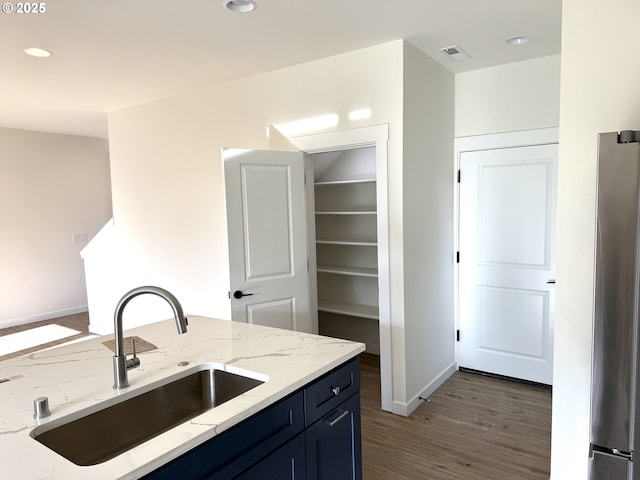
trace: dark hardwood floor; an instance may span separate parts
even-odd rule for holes
[[[545,480],[549,479],[551,414],[551,390],[545,387],[528,385],[471,373],[457,372],[432,395],[428,402],[423,402],[410,417],[406,418],[381,411],[379,357],[363,353],[361,357],[362,373],[362,388],[361,392],[362,422],[363,480]],[[52,323],[79,330],[81,334],[0,357],[3,360],[49,347],[88,335],[88,315],[84,313],[26,325],[0,329],[0,336]]]
[[[551,417],[551,391],[549,387],[528,385],[471,373],[457,372],[408,418],[380,411],[379,374],[378,356],[363,354],[361,358],[362,372],[362,417],[363,475],[365,480],[463,480],[540,480],[549,478]]]

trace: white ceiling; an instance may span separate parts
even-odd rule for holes
[[[455,73],[560,53],[561,0],[257,0],[258,8],[250,14],[234,14],[225,10],[220,0],[44,0],[46,12],[36,14],[0,13],[0,126],[50,132],[107,137],[106,112],[183,92],[207,83],[233,79],[330,56],[402,38],[414,45]],[[472,56],[470,60],[454,62],[440,53],[438,49],[456,44]],[[52,50],[54,56],[44,59],[28,57],[21,50],[30,45]],[[516,47],[505,44],[506,38],[524,34],[532,36],[530,43]]]

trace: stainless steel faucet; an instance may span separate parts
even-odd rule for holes
[[[115,310],[114,319],[115,349],[115,353],[113,358],[114,378],[114,383],[113,388],[118,389],[125,388],[129,386],[127,370],[140,365],[140,361],[135,353],[135,345],[132,359],[127,360],[124,352],[123,343],[123,334],[122,317],[124,309],[131,299],[143,294],[154,294],[166,300],[171,306],[173,310],[179,335],[185,333],[188,325],[187,319],[184,315],[183,310],[179,302],[175,296],[166,290],[159,287],[151,286],[143,286],[134,289],[125,294],[118,303]]]

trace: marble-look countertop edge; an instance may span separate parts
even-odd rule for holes
[[[29,433],[37,426],[81,411],[102,402],[115,403],[119,394],[112,389],[111,352],[100,343],[111,336],[101,337],[0,362],[0,378],[14,379],[0,384],[0,448],[2,452],[3,470],[16,478],[33,479],[54,479],[107,478],[133,479],[150,472],[269,406],[364,351],[365,347],[361,343],[204,317],[189,316],[190,324],[188,334],[177,336],[174,322],[169,320],[126,331],[126,335],[136,335],[156,345],[159,349],[141,354],[142,366],[129,372],[131,387],[126,391],[134,392],[181,371],[178,363],[185,360],[192,366],[201,363],[215,363],[269,377],[267,382],[249,391],[110,460],[95,466],[81,467],[73,464],[31,438]],[[39,422],[31,418],[33,398],[48,394],[52,413],[50,418]],[[25,464],[24,458],[34,459]]]

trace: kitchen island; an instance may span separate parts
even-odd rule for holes
[[[112,352],[102,344],[111,336],[96,338],[23,356],[0,363],[0,444],[3,478],[28,479],[136,479],[155,471],[222,434],[275,405],[307,387],[319,378],[351,360],[364,350],[364,344],[296,332],[189,315],[189,332],[177,336],[173,319],[125,331],[126,336],[137,336],[158,348],[139,354],[141,366],[129,371],[130,387],[119,391],[113,389]],[[101,402],[116,402],[119,396],[153,384],[203,362],[218,364],[219,368],[263,380],[262,384],[105,462],[89,466],[78,466],[33,439],[29,433],[37,427],[91,407]],[[48,397],[51,416],[40,420],[33,419],[33,400],[43,396]]]

